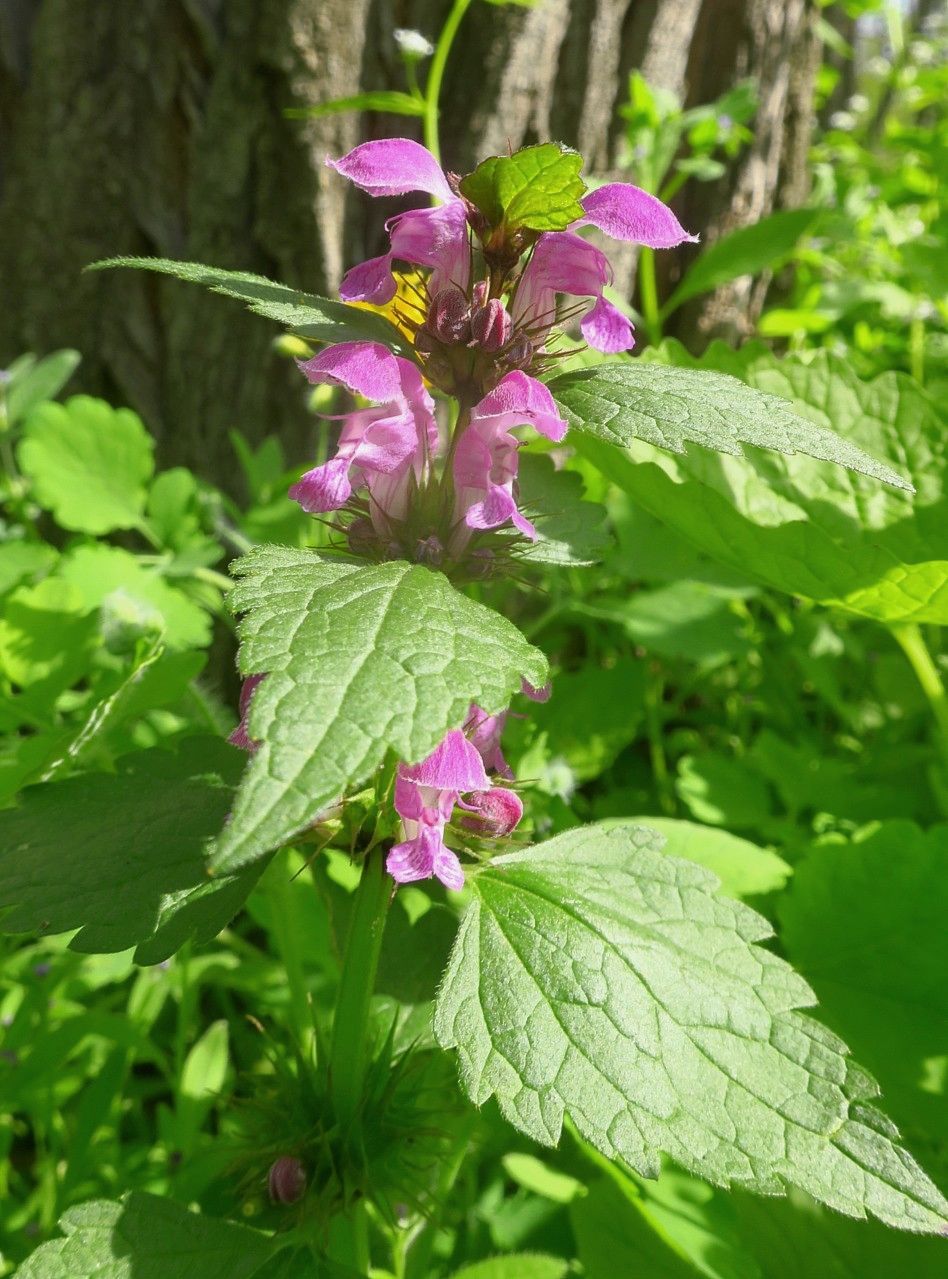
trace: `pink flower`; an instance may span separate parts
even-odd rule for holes
[[[501,747],[501,738],[507,719],[507,711],[492,716],[475,704],[471,705],[465,732],[468,739],[478,752],[486,770],[497,773],[501,777],[507,780],[512,780],[514,775],[503,754]]]
[[[395,297],[396,283],[391,269],[394,259],[433,269],[428,288],[431,296],[452,285],[466,293],[470,278],[470,243],[464,204],[451,189],[444,172],[431,153],[414,141],[395,138],[364,143],[337,161],[327,158],[327,164],[372,196],[394,196],[422,190],[444,202],[436,208],[412,210],[389,219],[385,226],[390,235],[390,252],[352,268],[342,280],[340,295],[344,301],[366,301],[380,306]]]
[[[553,441],[562,440],[568,425],[559,417],[550,391],[541,383],[518,370],[507,374],[472,410],[469,423],[457,443],[454,458],[455,510],[456,526],[451,548],[455,553],[465,545],[472,529],[491,529],[509,522],[529,539],[536,539],[536,528],[518,511],[513,488],[517,477],[519,443],[510,432],[520,425],[530,425]]]
[[[597,299],[580,326],[588,344],[608,354],[632,348],[632,325],[622,313],[602,296],[613,275],[607,256],[574,232],[588,224],[614,239],[663,250],[698,238],[686,232],[672,211],[656,197],[629,183],[608,183],[586,194],[581,201],[584,214],[569,230],[541,234],[517,287],[512,319],[541,340],[555,321],[556,293]],[[344,300],[384,304],[396,294],[391,261],[398,259],[434,270],[429,286],[432,297],[450,284],[467,293],[470,280],[470,244],[464,201],[456,196],[435,157],[416,141],[395,138],[364,143],[337,161],[327,159],[328,164],[373,196],[392,196],[421,190],[444,202],[437,208],[410,211],[390,219],[386,226],[391,238],[390,252],[351,269],[339,290]]]
[[[381,533],[387,531],[389,521],[403,519],[413,482],[422,480],[428,461],[437,452],[438,434],[432,400],[415,365],[390,353],[382,344],[369,342],[349,342],[330,347],[299,365],[311,383],[334,383],[379,405],[342,415],[343,425],[335,457],[306,473],[288,492],[309,514],[335,510],[345,505],[356,488],[367,487],[370,496],[372,520]]]
[[[514,322],[527,329],[535,340],[540,340],[556,320],[555,301],[557,293],[596,297],[596,304],[582,319],[580,329],[589,345],[605,353],[616,353],[633,347],[632,327],[627,317],[603,297],[603,290],[612,280],[612,268],[605,254],[573,231],[541,234],[517,286],[513,308]],[[684,231],[674,214],[659,199],[629,184],[611,183],[587,194],[582,202],[586,216],[573,226],[594,225],[612,238],[635,242],[653,248],[667,248],[698,239]]]
[[[448,888],[458,890],[463,887],[464,874],[457,856],[444,844],[444,830],[462,793],[490,790],[490,783],[478,752],[460,730],[451,730],[434,752],[418,765],[398,767],[395,788],[395,808],[402,820],[405,839],[390,850],[386,863],[387,870],[398,883],[407,883],[435,876]]]

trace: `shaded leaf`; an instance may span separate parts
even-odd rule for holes
[[[521,510],[534,522],[538,535],[537,542],[525,542],[518,546],[518,557],[537,563],[564,565],[589,565],[599,561],[611,543],[610,534],[605,527],[606,511],[601,505],[584,500],[582,479],[576,472],[556,469],[548,455],[521,453],[519,460],[519,493]]]
[[[275,1245],[267,1236],[237,1223],[206,1217],[166,1199],[135,1191],[119,1203],[103,1200],[91,1201],[66,1210],[58,1223],[65,1237],[41,1245],[16,1272],[21,1279],[71,1279],[94,1275],[98,1279],[190,1279],[199,1274],[202,1279],[248,1279],[259,1272],[275,1252]]]
[[[78,929],[70,948],[83,952],[117,952],[139,944],[137,960],[150,963],[163,959],[190,935],[205,941],[223,928],[250,891],[263,866],[248,874],[208,879],[204,846],[227,819],[243,756],[217,737],[185,738],[175,755],[159,748],[122,757],[115,775],[91,774],[31,787],[24,791],[17,808],[0,812],[0,907],[7,909],[0,922],[3,931],[53,933]]]

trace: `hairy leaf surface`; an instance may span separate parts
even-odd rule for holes
[[[400,354],[409,354],[401,334],[383,316],[364,309],[303,292],[252,273],[229,271],[196,263],[154,258],[129,256],[109,258],[90,265],[89,270],[128,268],[153,271],[187,282],[200,284],[212,291],[243,302],[255,313],[316,341],[331,343],[359,340],[369,340],[384,343]]]
[[[475,899],[464,918],[439,998],[434,1029],[442,1046],[459,1050],[463,1084],[476,1105],[494,1095],[507,1120],[545,1145],[557,1142],[566,1116],[589,1143],[647,1176],[659,1174],[659,1151],[713,1183],[780,1195],[792,1183],[851,1217],[872,1214],[898,1228],[931,1233],[944,1226],[948,1204],[898,1141],[895,1127],[868,1103],[878,1094],[874,1081],[848,1058],[844,1043],[797,1009],[814,1001],[809,987],[785,962],[758,945],[771,931],[766,921],[742,904],[717,896],[715,877],[699,866],[663,855],[658,834],[632,826],[573,830],[535,848],[499,857],[474,878]]]
[[[830,430],[799,415],[780,397],[751,388],[729,375],[703,369],[673,368],[630,359],[564,374],[550,383],[550,389],[566,413],[572,429],[624,448],[638,440],[681,454],[689,443],[740,457],[742,445],[752,445],[790,455],[798,453],[842,466],[909,491],[912,485],[897,472]]]
[[[593,438],[576,436],[576,447],[650,513],[712,558],[769,586],[886,622],[948,622],[948,502],[944,489],[948,460],[948,432],[932,398],[905,375],[890,372],[863,383],[845,362],[822,351],[806,362],[795,358],[778,359],[755,343],[736,353],[715,343],[702,358],[702,365],[738,375],[765,392],[783,395],[800,415],[836,432],[912,477],[916,494],[883,486],[840,468],[831,468],[799,455],[787,459],[748,448],[743,459],[693,450],[677,458],[639,441],[622,454]],[[661,354],[677,361],[695,362],[676,344],[666,343]]]
[[[473,701],[492,714],[505,708],[523,677],[538,688],[547,681],[547,661],[508,620],[457,592],[442,575],[401,561],[357,568],[308,553],[267,547],[240,560],[233,570],[244,578],[233,594],[233,607],[247,614],[241,626],[241,667],[245,674],[268,673],[252,697],[249,736],[259,744],[241,785],[230,822],[219,841],[214,860],[218,868],[230,870],[248,864],[297,833],[350,787],[367,781],[392,750],[404,761],[417,762],[430,753],[449,729],[461,726]]]

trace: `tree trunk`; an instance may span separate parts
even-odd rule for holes
[[[232,427],[254,441],[277,432],[294,462],[306,459],[311,428],[295,370],[272,351],[273,328],[222,299],[162,278],[123,272],[81,275],[82,266],[100,257],[129,253],[186,258],[255,271],[316,291],[332,290],[346,265],[379,250],[392,204],[356,194],[321,164],[326,151],[338,154],[363,137],[414,132],[414,120],[346,115],[306,122],[285,119],[281,109],[372,88],[403,88],[391,34],[396,25],[414,26],[435,38],[449,0],[139,0],[134,4],[104,4],[99,0],[0,0],[0,276],[5,286],[0,318],[0,365],[24,350],[76,345],[85,357],[74,384],[137,408],[157,435],[162,461],[188,464],[224,487],[233,488]],[[635,179],[616,168],[628,74],[634,67],[692,104],[714,99],[740,75],[758,76],[761,103],[753,144],[720,183],[685,186],[677,203],[683,222],[705,242],[803,198],[816,46],[816,0],[542,0],[532,8],[473,4],[449,61],[442,125],[444,163],[462,172],[483,155],[553,136],[580,149],[596,173]],[[762,301],[761,288],[745,280],[696,305],[681,317],[679,333],[691,342],[748,329]],[[670,288],[688,254],[663,254],[664,281]],[[631,258],[617,277],[631,284]]]

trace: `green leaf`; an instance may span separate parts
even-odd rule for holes
[[[100,544],[77,547],[62,560],[56,576],[75,587],[87,609],[98,608],[118,592],[123,597],[155,611],[160,617],[163,637],[169,646],[176,649],[201,648],[209,643],[211,635],[211,619],[208,613],[184,594],[163,580],[155,570],[147,568],[136,556],[120,548]]]
[[[739,1236],[737,1219],[729,1197],[673,1168],[664,1168],[657,1182],[640,1181],[616,1169],[590,1186],[588,1194],[574,1201],[569,1211],[586,1279],[612,1279],[619,1275],[641,1275],[653,1279],[695,1279],[696,1274],[713,1279],[760,1279],[760,1269]]]
[[[89,774],[24,790],[18,808],[0,812],[0,908],[9,908],[0,921],[2,931],[52,933],[80,929],[70,948],[84,953],[117,952],[139,944],[136,960],[150,964],[166,957],[189,935],[206,941],[224,927],[250,891],[262,867],[249,874],[209,879],[204,855],[207,842],[226,820],[242,761],[240,753],[216,737],[186,738],[175,755],[157,748],[121,758],[115,775]]]
[[[662,309],[663,316],[668,315],[689,298],[711,291],[721,284],[744,275],[755,275],[766,269],[781,265],[803,234],[809,230],[819,213],[815,208],[778,211],[749,226],[738,229],[707,248],[689,269]]]
[[[186,1156],[191,1153],[197,1136],[225,1083],[229,1062],[229,1042],[228,1021],[221,1019],[210,1024],[190,1049],[185,1059],[175,1101],[175,1114],[170,1134],[174,1147]]]
[[[58,1223],[65,1237],[42,1244],[17,1271],[18,1279],[76,1279],[80,1276],[94,1276],[98,1279],[195,1279],[250,1279],[271,1259],[276,1247],[269,1237],[238,1223],[205,1217],[171,1201],[135,1191],[119,1203],[97,1199],[66,1210]]]
[[[13,426],[22,421],[33,408],[40,403],[54,398],[70,378],[81,360],[80,352],[70,349],[63,349],[52,353],[15,375],[6,389],[6,411],[9,424]]]
[[[55,549],[43,542],[34,542],[23,540],[11,540],[0,545],[0,597],[5,594],[25,579],[45,576],[56,560],[57,556]]]
[[[756,390],[726,374],[627,360],[565,374],[550,382],[550,389],[563,409],[573,430],[624,448],[638,440],[681,454],[689,443],[740,457],[742,443],[790,455],[803,453],[911,491],[911,485],[897,473],[829,429],[798,415],[784,399]]]
[[[21,469],[33,481],[33,495],[40,505],[52,512],[60,525],[67,529],[95,534],[136,527],[140,523],[145,501],[145,487],[153,472],[153,444],[137,414],[128,409],[114,409],[101,400],[79,394],[62,404],[47,402],[39,405],[28,418],[18,452]]]
[[[631,820],[657,831],[665,838],[664,850],[668,855],[696,862],[713,872],[721,882],[722,889],[730,895],[741,898],[774,892],[782,888],[792,873],[790,866],[776,854],[725,831],[682,820],[663,817],[641,816]]]
[[[650,652],[669,658],[683,658],[708,668],[747,653],[751,647],[743,623],[731,606],[732,593],[719,590],[705,582],[677,581],[653,590],[639,590],[624,599],[605,599],[590,605],[580,605],[577,611],[587,616],[599,617],[620,624],[632,639]]]
[[[948,1098],[943,1057],[948,1049],[948,997],[945,980],[948,958],[948,825],[937,826],[925,833],[911,822],[892,821],[865,830],[848,842],[828,840],[817,845],[797,867],[791,889],[780,902],[781,936],[791,958],[813,985],[819,997],[821,1016],[836,1030],[843,1033],[882,1082],[896,1119],[942,1143],[948,1142]]]
[[[538,688],[547,680],[547,661],[508,620],[457,592],[442,575],[401,561],[361,568],[321,559],[314,553],[267,546],[237,562],[233,571],[243,579],[231,594],[234,610],[248,614],[242,623],[240,662],[244,674],[269,672],[254,694],[248,727],[251,738],[259,743],[240,787],[230,823],[221,836],[214,859],[218,868],[231,870],[251,862],[294,835],[349,789],[368,780],[390,750],[411,763],[426,757],[449,729],[461,726],[473,701],[492,714],[506,707],[522,676]]]
[[[660,853],[661,837],[645,827],[573,830],[537,847],[497,858],[473,878],[475,897],[461,925],[438,1001],[433,1028],[442,1047],[459,1049],[463,1085],[476,1106],[493,1096],[512,1125],[544,1145],[557,1143],[565,1117],[607,1158],[623,1160],[643,1176],[658,1176],[660,1151],[712,1183],[779,1195],[794,1183],[848,1216],[874,1215],[897,1228],[933,1233],[944,1226],[948,1204],[898,1141],[896,1130],[868,1103],[878,1092],[873,1080],[847,1058],[845,1044],[797,1009],[814,1001],[808,986],[784,961],[757,944],[771,935],[768,923],[744,905],[719,897],[709,871]]]
[[[296,290],[252,273],[229,271],[196,263],[141,257],[116,257],[91,264],[86,270],[121,268],[148,270],[168,275],[183,281],[200,284],[214,292],[242,301],[255,313],[316,341],[330,343],[358,340],[369,340],[383,343],[404,356],[412,354],[398,330],[382,316],[371,311]]]
[[[68,687],[87,669],[93,646],[96,628],[94,619],[84,616],[85,606],[80,594],[71,584],[49,577],[32,587],[18,587],[6,601],[0,624],[0,671],[14,684],[25,690],[40,684],[46,691],[47,702],[51,704],[57,692]]]
[[[584,500],[582,477],[573,471],[557,470],[549,456],[521,452],[519,460],[519,492],[521,509],[535,524],[539,538],[518,548],[518,557],[536,563],[583,566],[599,562],[609,546],[612,539],[605,527],[606,510],[598,504]]]
[[[460,182],[460,192],[481,210],[493,228],[503,224],[509,232],[523,228],[539,231],[562,231],[584,214],[580,199],[587,189],[580,175],[583,164],[583,156],[556,143],[551,142],[521,149],[511,156],[496,156],[487,158]]]
[[[425,103],[422,98],[399,91],[371,91],[332,100],[311,106],[284,109],[283,115],[288,118],[320,118],[328,115],[352,111],[371,111],[408,116],[421,117],[425,114]]]
[[[771,587],[885,622],[948,622],[948,501],[943,487],[948,469],[948,432],[933,399],[907,376],[891,372],[862,383],[846,362],[820,351],[806,361],[794,358],[777,359],[761,344],[751,344],[736,352],[714,343],[701,362],[741,376],[765,393],[778,393],[793,401],[795,410],[911,474],[918,490],[915,495],[886,488],[798,455],[787,460],[748,448],[744,458],[713,455],[697,449],[675,459],[645,443],[636,443],[624,454],[592,439],[576,436],[575,446],[647,511],[713,559]],[[695,362],[679,345],[666,343],[660,355],[678,361]]]
[[[472,1263],[453,1273],[452,1279],[564,1279],[569,1270],[569,1264],[564,1258],[535,1253],[513,1253]]]
[[[915,1279],[943,1279],[945,1266],[945,1239],[900,1234],[876,1222],[855,1222],[825,1210],[798,1191],[787,1200],[763,1200],[739,1194],[732,1195],[746,1244],[758,1258],[763,1279],[801,1279],[802,1275],[820,1279],[895,1279],[901,1275]]]
[[[554,683],[554,694],[548,702],[531,706],[522,732],[535,736],[545,735],[549,751],[567,763],[578,780],[585,781],[600,775],[636,737],[644,714],[645,670],[641,662],[628,658],[607,669],[589,665],[576,672],[557,674]],[[512,744],[520,736],[515,723],[509,725]]]
[[[693,816],[701,823],[742,828],[759,828],[766,823],[772,812],[771,795],[764,780],[741,760],[727,755],[703,751],[694,755],[684,755],[679,759],[676,791]]]

